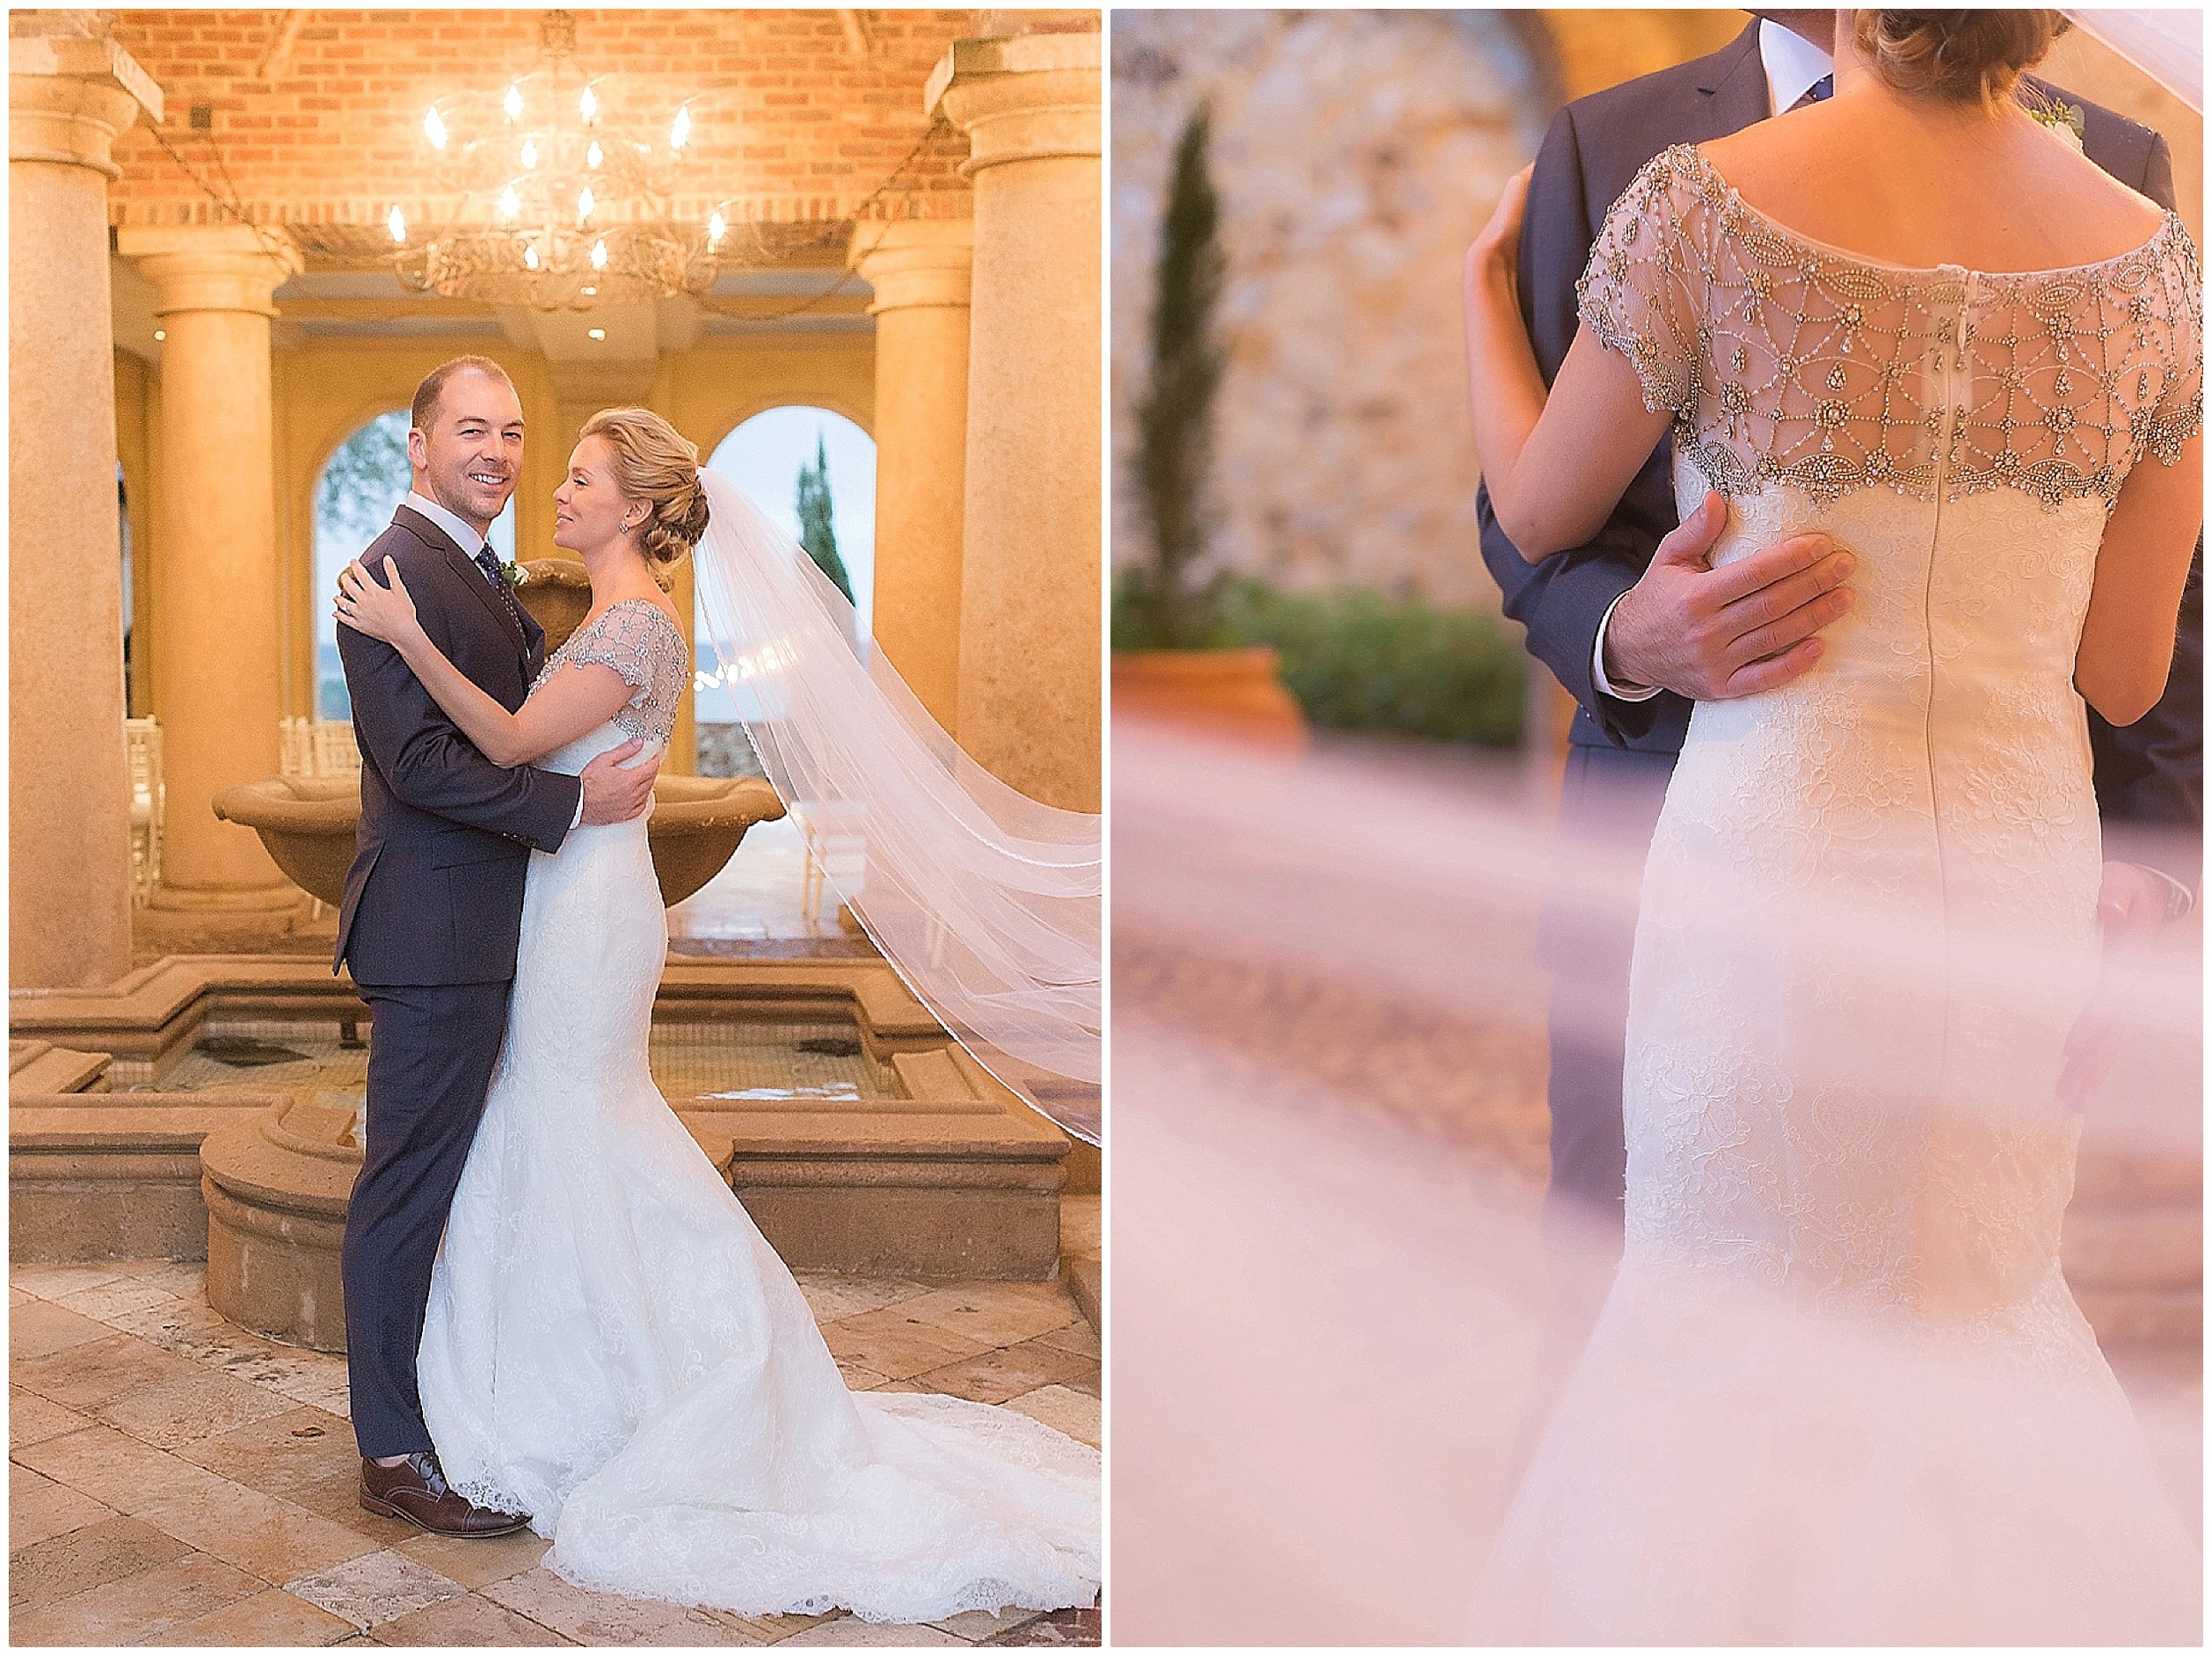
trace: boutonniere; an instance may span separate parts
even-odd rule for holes
[[[528,578],[526,571],[518,562],[503,562],[500,565],[501,579],[510,588],[518,588],[524,585]]]
[[[2053,101],[2031,106],[2028,111],[2033,119],[2063,138],[2078,150],[2083,149],[2085,128],[2085,115],[2082,107],[2060,101]]]

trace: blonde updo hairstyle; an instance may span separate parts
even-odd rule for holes
[[[625,499],[649,502],[650,512],[637,530],[637,541],[657,583],[665,590],[672,584],[674,565],[691,552],[709,522],[709,503],[699,477],[698,449],[659,415],[638,407],[601,410],[586,422],[579,436],[602,438],[611,452],[615,486]]]
[[[2069,24],[2057,10],[1988,9],[1950,11],[1859,10],[1854,14],[1855,42],[1881,80],[1897,91],[1996,109],[2013,94],[2024,73],[2043,58]]]

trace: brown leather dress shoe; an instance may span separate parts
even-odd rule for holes
[[[434,1453],[424,1452],[412,1454],[398,1465],[385,1467],[365,1456],[362,1462],[359,1504],[369,1512],[403,1520],[434,1534],[467,1537],[488,1537],[513,1533],[528,1524],[528,1515],[500,1512],[475,1506],[448,1484]]]

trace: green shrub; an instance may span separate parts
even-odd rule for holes
[[[1395,599],[1370,589],[1347,588],[1311,594],[1284,594],[1255,579],[1232,582],[1223,594],[1224,643],[1273,645],[1280,651],[1282,678],[1315,725],[1335,729],[1384,731],[1497,747],[1516,747],[1522,741],[1525,668],[1523,651],[1510,627],[1487,610],[1436,609],[1418,598]]]

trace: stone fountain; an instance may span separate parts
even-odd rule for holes
[[[344,878],[353,859],[360,798],[358,780],[352,778],[272,778],[227,789],[213,801],[217,817],[256,830],[278,868],[309,893],[334,907],[342,901]],[[657,778],[648,837],[664,903],[674,905],[699,891],[723,868],[754,823],[783,817],[785,809],[770,785],[757,778],[710,778],[664,774]],[[548,654],[565,641],[590,609],[589,581],[580,561],[550,558],[527,561],[519,596],[546,632]]]

